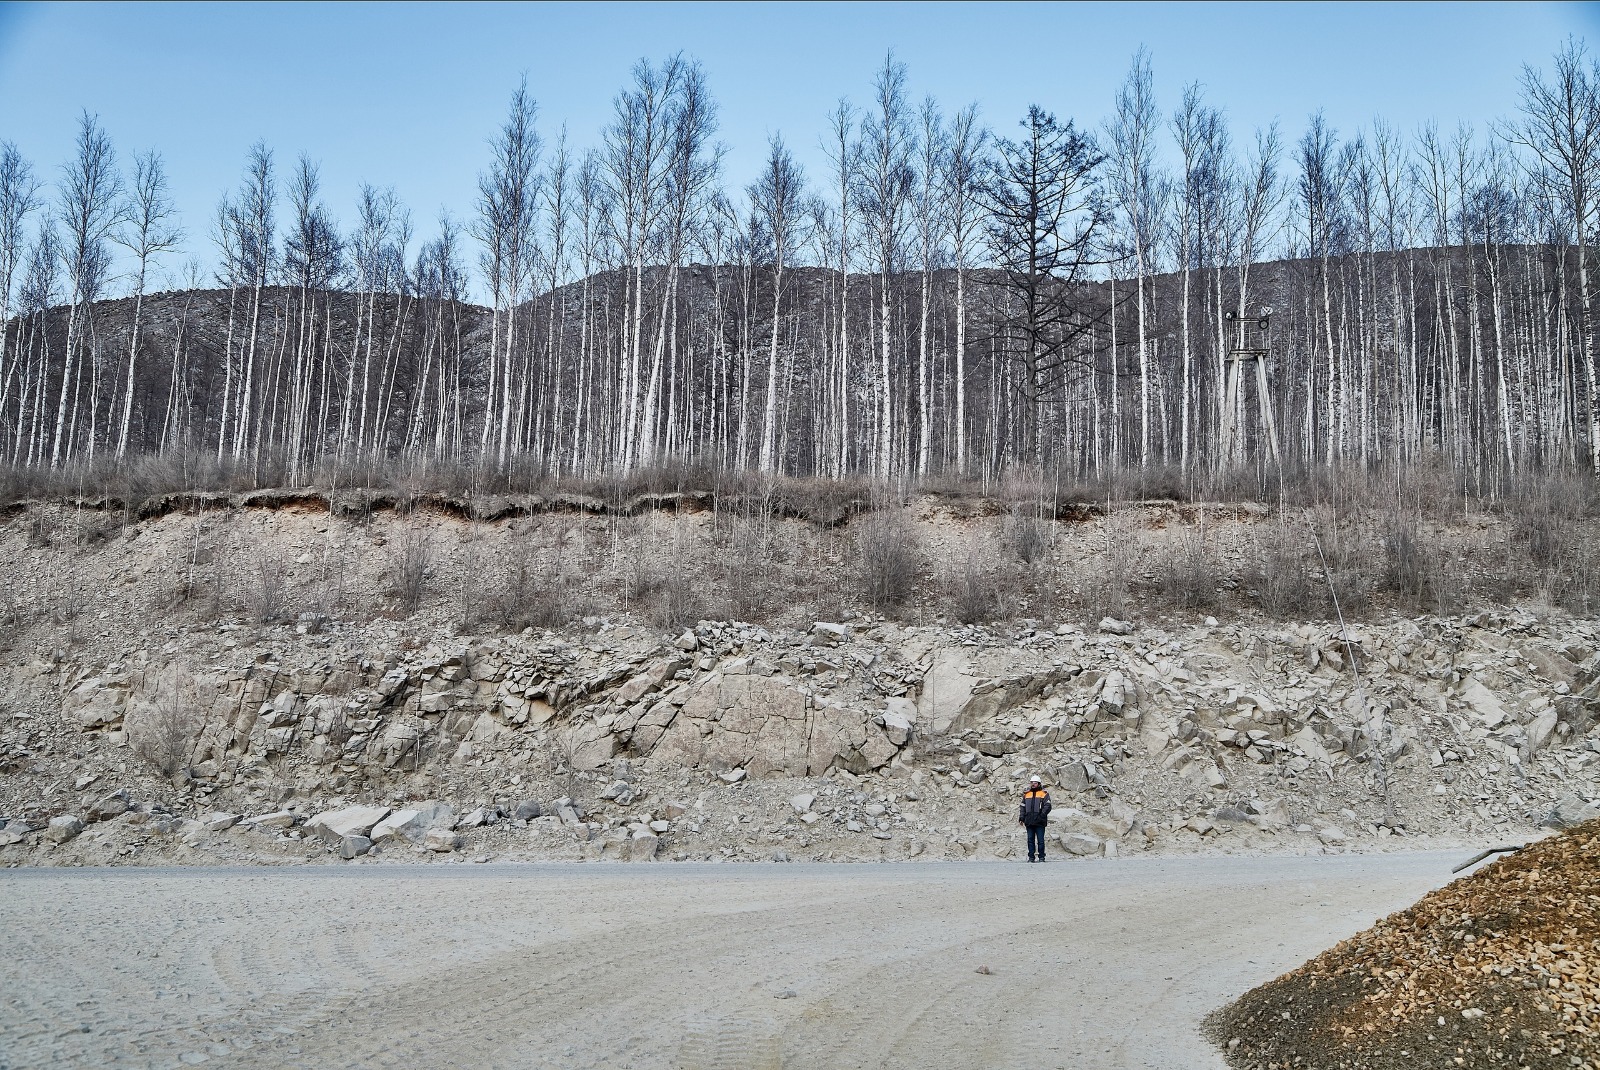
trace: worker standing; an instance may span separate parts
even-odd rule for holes
[[[1031,778],[1029,788],[1023,795],[1019,813],[1019,821],[1026,829],[1028,848],[1028,862],[1045,862],[1045,833],[1051,808],[1050,796],[1044,788],[1040,777],[1036,775]]]

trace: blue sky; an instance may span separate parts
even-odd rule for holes
[[[988,122],[1006,133],[1031,101],[1082,124],[1099,124],[1136,48],[1148,45],[1163,109],[1171,111],[1185,83],[1203,82],[1209,103],[1225,107],[1240,143],[1255,126],[1279,118],[1290,141],[1317,107],[1345,134],[1381,115],[1408,132],[1424,121],[1485,123],[1514,109],[1521,64],[1543,65],[1570,33],[1600,46],[1600,4],[866,4],[190,5],[0,4],[0,140],[12,140],[46,179],[57,177],[82,109],[97,114],[123,156],[152,146],[164,154],[193,255],[211,261],[206,222],[221,192],[236,185],[248,145],[265,138],[284,170],[302,150],[321,163],[326,201],[348,223],[359,182],[393,186],[411,208],[419,236],[426,238],[441,207],[464,219],[471,211],[475,180],[515,83],[525,71],[548,139],[565,120],[578,147],[596,143],[633,62],[682,51],[701,60],[720,108],[728,185],[741,189],[758,166],[769,133],[781,133],[816,180],[826,168],[817,146],[826,113],[841,95],[864,103],[886,49],[908,64],[912,94],[936,96],[948,109],[976,100]]]

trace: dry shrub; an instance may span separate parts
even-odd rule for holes
[[[79,514],[74,526],[74,542],[80,547],[98,546],[107,543],[121,531],[123,526],[121,521],[116,516],[92,514]]]
[[[644,592],[644,616],[655,626],[665,631],[680,631],[691,627],[705,616],[705,604],[695,580],[682,560],[676,560],[653,571]]]
[[[9,645],[26,626],[27,620],[18,596],[13,590],[0,591],[0,644]]]
[[[1218,604],[1220,577],[1219,563],[1203,528],[1180,530],[1158,560],[1158,583],[1163,596],[1170,605],[1185,609],[1212,609]]]
[[[1319,563],[1325,590],[1329,599],[1328,612],[1347,617],[1360,617],[1371,609],[1374,584],[1368,565],[1376,556],[1370,540],[1353,513],[1340,511],[1324,504],[1313,510],[1311,520],[1320,553]]]
[[[88,606],[90,599],[89,581],[77,570],[69,566],[50,575],[46,582],[47,591],[46,602],[50,621],[58,625],[71,624],[77,620]]]
[[[1565,539],[1555,562],[1544,572],[1543,593],[1548,602],[1579,616],[1592,616],[1600,611],[1600,547],[1574,532]]]
[[[1514,510],[1512,526],[1516,537],[1525,547],[1528,558],[1536,568],[1545,569],[1555,564],[1562,555],[1567,525],[1567,519],[1555,503],[1547,499],[1535,499],[1523,507]]]
[[[1308,539],[1285,522],[1280,522],[1259,538],[1257,545],[1257,558],[1250,570],[1250,585],[1263,611],[1271,618],[1306,617],[1317,607],[1317,585],[1313,581],[1305,555]]]
[[[666,553],[659,556],[650,554],[646,546],[647,524],[636,522],[618,527],[630,544],[631,555],[623,585],[625,601],[653,625],[664,630],[675,631],[690,627],[705,616],[707,611],[699,580],[692,567],[693,555],[687,545],[687,532],[683,525],[675,524],[671,544]],[[633,538],[626,537],[629,530],[637,533]]]
[[[126,728],[130,750],[162,775],[170,777],[188,766],[205,725],[205,717],[196,700],[192,683],[179,676],[169,690],[157,695],[151,703],[137,706],[127,715]]]
[[[777,497],[788,514],[802,518],[822,526],[837,526],[859,512],[870,499],[870,492],[867,485],[857,480],[843,479],[810,478],[785,481],[777,491]]]
[[[400,537],[389,556],[386,572],[392,593],[400,609],[408,616],[414,615],[420,607],[428,592],[429,581],[435,558],[435,551],[430,537],[422,531],[408,531]]]
[[[1388,513],[1382,535],[1385,569],[1384,584],[1404,604],[1413,608],[1443,613],[1458,612],[1465,604],[1467,592],[1464,580],[1464,564],[1453,561],[1442,536],[1427,531],[1414,513],[1397,509]]]
[[[1509,535],[1503,538],[1482,534],[1469,536],[1468,558],[1483,562],[1483,566],[1475,570],[1479,578],[1475,586],[1476,593],[1492,602],[1508,606],[1514,603],[1526,586],[1527,581],[1526,570],[1517,566],[1518,557],[1513,538]]]
[[[50,548],[53,544],[54,529],[48,518],[41,512],[32,511],[27,526],[27,543],[30,548]]]
[[[985,556],[976,540],[969,542],[965,553],[952,569],[948,580],[950,611],[955,620],[965,624],[987,623],[1000,615],[1003,607],[1003,577],[987,574],[984,566]]]
[[[1137,514],[1134,509],[1114,508],[1107,512],[1102,522],[1103,552],[1091,575],[1084,585],[1084,610],[1090,618],[1127,616],[1130,608],[1131,583],[1141,547]]]
[[[330,545],[325,545],[316,564],[318,572],[315,582],[303,593],[305,610],[332,619],[353,609],[354,600],[351,579],[354,573],[352,556],[348,551],[336,549]]]
[[[902,509],[892,508],[872,514],[862,521],[857,532],[855,544],[862,599],[868,604],[882,612],[904,605],[913,592],[921,559],[916,532]]]
[[[719,561],[730,613],[738,620],[760,623],[767,621],[778,607],[778,587],[773,566],[778,555],[770,522],[734,517],[729,520],[727,534]]]
[[[1393,509],[1388,516],[1383,535],[1384,558],[1386,567],[1385,580],[1387,587],[1404,599],[1420,604],[1426,599],[1432,563],[1424,546],[1424,538],[1417,518],[1408,512]]]
[[[1041,515],[1042,506],[1035,504],[1019,504],[1012,507],[1001,525],[1001,542],[1022,563],[1031,565],[1043,562],[1050,552],[1052,539],[1052,523]]]
[[[502,575],[488,598],[486,608],[491,617],[508,631],[520,631],[527,628],[542,629],[560,628],[582,613],[583,604],[576,594],[575,584],[560,570],[541,566],[526,553],[518,554]]]
[[[210,564],[215,554],[215,548],[207,537],[208,528],[198,520],[192,520],[186,539],[181,570],[172,579],[161,597],[160,609],[169,609],[193,603],[197,598],[202,588],[202,566]]]
[[[263,547],[258,547],[244,573],[243,603],[249,617],[259,623],[272,623],[284,619],[288,612],[288,565],[282,553],[268,551]]]

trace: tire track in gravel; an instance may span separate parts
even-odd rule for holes
[[[616,931],[506,950],[423,980],[400,984],[361,999],[347,998],[330,1011],[299,1023],[293,1045],[318,1052],[314,1065],[336,1067],[368,1066],[365,1055],[345,1060],[337,1052],[337,1044],[360,1046],[366,1037],[380,1044],[371,1054],[381,1066],[385,1055],[417,1060],[419,1065],[480,1066],[493,1070],[527,1065],[528,1048],[571,1047],[566,1027],[579,1022],[584,1033],[663,1055],[659,1037],[621,1036],[607,1020],[627,1021],[647,1011],[636,1004],[653,1002],[689,962],[709,960],[713,970],[723,948],[743,948],[814,933],[823,916],[837,910],[837,898],[780,921],[773,916],[774,907],[741,908],[675,920],[669,930],[662,919],[641,919]],[[576,1051],[561,1066],[609,1065],[627,1051],[594,1052],[593,1063]],[[451,1023],[448,1032],[431,1031],[416,1024],[430,1017]],[[612,1003],[597,1014],[596,997],[610,995]],[[354,1036],[346,1023],[360,1020],[363,1026]],[[703,986],[691,1010],[708,994]]]

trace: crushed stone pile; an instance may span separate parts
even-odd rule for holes
[[[1558,1068],[1600,1066],[1600,821],[1592,820],[1522,849],[1436,891],[1295,970],[1252,991],[1214,1015],[1207,1025],[1234,1067],[1256,1070],[1388,1070],[1401,1067]]]

